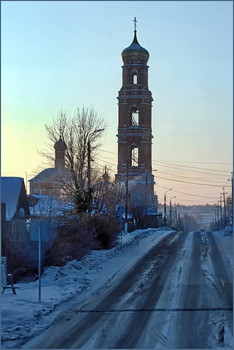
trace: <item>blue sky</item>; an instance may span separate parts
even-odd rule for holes
[[[153,168],[159,172],[155,174],[158,185],[154,188],[161,199],[166,188],[170,188],[193,195],[184,195],[174,192],[177,197],[177,201],[185,204],[215,202],[220,193],[220,187],[206,187],[160,179],[159,171],[167,173],[164,177],[183,176],[191,177],[190,182],[199,176],[207,176],[206,181],[211,178],[208,174],[195,173],[190,166],[200,167],[211,170],[213,182],[217,180],[221,187],[227,183],[226,179],[232,170],[232,125],[233,93],[232,89],[233,77],[233,3],[228,1],[74,1],[13,1],[1,3],[2,13],[2,175],[11,176],[32,177],[36,168],[45,166],[44,159],[39,156],[37,150],[46,147],[44,124],[49,124],[61,109],[73,113],[76,108],[84,105],[94,107],[107,122],[109,126],[104,136],[101,158],[95,161],[102,166],[109,162],[114,174],[116,169],[118,107],[116,98],[121,87],[121,51],[132,43],[133,35],[133,17],[137,18],[138,41],[150,52],[149,67],[149,88],[154,99],[153,106]],[[159,161],[166,161],[177,166],[177,170],[164,165]],[[188,167],[179,171],[178,164]],[[193,196],[198,193],[207,198]]]

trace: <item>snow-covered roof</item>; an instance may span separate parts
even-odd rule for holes
[[[38,195],[34,194],[30,196],[38,199],[37,203],[33,206],[29,206],[30,212],[30,214],[36,216],[43,216],[47,217],[54,216],[63,216],[65,211],[71,211],[74,207],[74,206],[71,202],[67,201],[53,199],[50,195]]]
[[[70,170],[66,168],[47,168],[42,171],[37,175],[33,178],[28,181],[33,182],[39,182],[44,180],[48,181],[52,180],[52,181],[59,177],[60,176],[71,173],[70,172]]]
[[[23,178],[17,177],[1,177],[1,203],[6,203],[6,220],[9,221],[12,219],[15,214],[17,210],[18,203],[21,190],[23,185],[24,185],[24,181]]]

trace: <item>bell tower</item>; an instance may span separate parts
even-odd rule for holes
[[[123,60],[122,73],[122,86],[117,97],[118,101],[118,169],[115,178],[116,182],[123,182],[128,181],[131,200],[136,206],[141,205],[147,196],[148,205],[152,205],[154,201],[154,177],[152,173],[152,135],[151,120],[152,98],[151,93],[148,87],[148,67],[147,63],[149,58],[149,52],[139,44],[137,37],[136,22],[136,18],[134,18],[134,37],[130,46],[123,50],[121,55]]]

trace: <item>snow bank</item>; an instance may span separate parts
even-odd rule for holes
[[[41,283],[41,303],[38,302],[39,296],[38,282],[20,283],[16,284],[17,290],[17,294],[13,295],[11,289],[6,289],[2,297],[2,348],[22,348],[25,341],[39,334],[48,327],[61,311],[73,303],[78,302],[86,298],[97,289],[102,287],[107,282],[119,277],[139,259],[156,243],[173,230],[167,228],[165,229],[155,229],[139,230],[126,234],[119,235],[119,246],[107,251],[94,251],[80,261],[74,260],[69,262],[63,267],[50,267],[46,269],[42,276]]]
[[[214,232],[213,233],[218,245],[224,256],[225,256],[232,268],[233,270],[233,228],[231,227],[227,227],[222,230]]]

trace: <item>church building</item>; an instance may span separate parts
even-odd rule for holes
[[[139,205],[151,206],[155,204],[154,187],[154,177],[152,173],[152,137],[153,139],[151,124],[152,97],[151,92],[148,87],[148,67],[149,52],[139,44],[137,37],[136,22],[134,18],[134,37],[131,45],[123,50],[121,55],[123,60],[122,73],[122,86],[118,95],[118,152],[118,168],[115,177],[116,182],[128,183],[130,199],[133,206],[141,206]]]
[[[49,195],[57,199],[62,193],[62,189],[64,181],[66,181],[66,177],[70,175],[70,171],[65,167],[65,157],[66,145],[60,136],[59,140],[54,144],[55,154],[55,168],[49,168],[45,169],[33,178],[29,180],[30,186],[30,194],[32,195],[36,194],[37,195]]]

